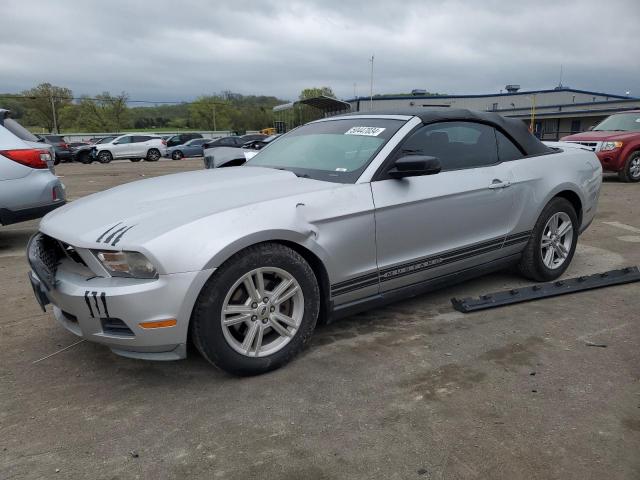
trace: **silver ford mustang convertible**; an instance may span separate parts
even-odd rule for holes
[[[258,374],[282,366],[301,351],[318,323],[515,264],[525,277],[538,281],[554,280],[565,271],[573,257],[579,235],[594,219],[601,181],[601,166],[594,153],[569,144],[545,145],[532,136],[522,122],[493,114],[441,108],[408,114],[356,114],[328,118],[307,124],[277,139],[243,166],[175,174],[126,184],[76,201],[47,215],[29,244],[30,279],[37,299],[43,308],[50,303],[57,321],[77,336],[109,346],[115,353],[136,358],[167,360],[185,358],[189,338],[206,359],[228,372],[243,375]]]

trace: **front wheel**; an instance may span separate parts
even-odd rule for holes
[[[519,270],[526,277],[535,281],[549,281],[557,279],[566,271],[574,255],[577,243],[579,226],[576,212],[572,204],[564,198],[556,197],[546,205],[540,216],[524,251],[523,256],[519,264]]]
[[[283,366],[300,352],[311,336],[317,321],[320,303],[320,294],[317,280],[312,269],[303,257],[293,250],[283,245],[274,243],[264,243],[246,249],[232,257],[219,268],[209,280],[200,294],[195,306],[191,326],[192,337],[197,348],[208,361],[227,372],[238,375],[257,375]]]
[[[113,158],[112,154],[108,151],[103,151],[99,152],[98,157],[97,157],[99,162],[105,164],[110,163],[113,159]]]
[[[631,153],[628,158],[623,168],[619,173],[619,177],[622,181],[627,182],[640,182],[640,151]]]
[[[181,160],[184,156],[182,152],[178,150],[176,150],[171,154],[171,158],[174,160]]]
[[[156,149],[150,149],[147,153],[146,160],[149,161],[154,162],[159,160],[161,156],[160,151]]]

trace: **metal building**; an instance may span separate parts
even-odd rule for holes
[[[387,96],[361,97],[346,100],[351,106],[352,111],[417,110],[428,107],[457,108],[496,112],[505,116],[520,118],[528,124],[533,120],[534,133],[543,140],[556,140],[565,135],[585,131],[613,113],[627,110],[640,109],[640,99],[635,97],[580,90],[562,86],[547,90],[520,91],[519,85],[507,85],[504,93],[473,95],[422,95],[423,91],[415,91],[416,95]]]

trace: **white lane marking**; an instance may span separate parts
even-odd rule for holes
[[[613,221],[615,222],[602,222],[605,224],[619,228],[628,231],[636,233],[640,233],[640,228],[638,228],[628,225],[622,223],[617,221]]]

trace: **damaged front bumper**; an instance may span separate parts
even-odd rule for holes
[[[160,275],[157,279],[140,279],[96,276],[86,268],[69,258],[60,258],[51,278],[47,279],[47,270],[42,268],[33,257],[30,244],[29,260],[32,265],[32,270],[29,275],[36,298],[43,308],[52,303],[55,319],[70,332],[89,341],[106,345],[116,354],[134,358],[162,360],[174,360],[185,358],[188,327],[192,308],[201,289],[213,270]],[[160,322],[175,319],[172,326],[156,328],[144,328],[151,322]]]

